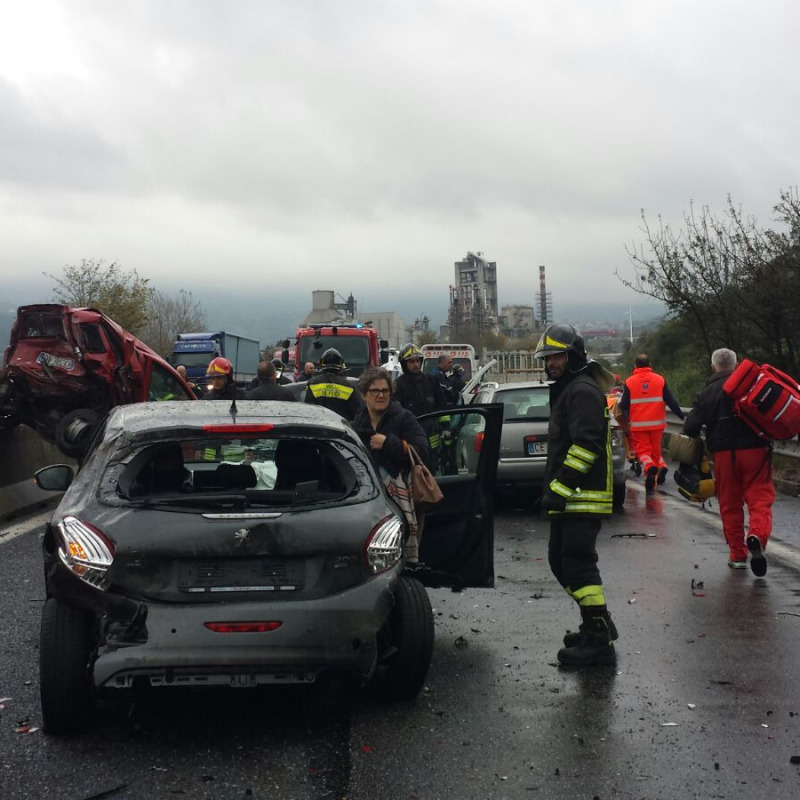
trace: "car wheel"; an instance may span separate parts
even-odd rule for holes
[[[59,422],[55,430],[55,443],[64,454],[70,457],[79,458],[85,454],[100,419],[99,414],[91,409],[76,409],[66,414]]]
[[[432,657],[434,640],[434,626],[432,608],[428,594],[420,582],[413,578],[401,577],[395,591],[395,605],[387,625],[388,640],[393,651],[386,664],[377,687],[381,698],[392,701],[413,700],[423,687]]]
[[[613,508],[619,509],[624,506],[626,495],[626,484],[624,483],[613,485],[613,493],[612,502]]]
[[[40,691],[44,730],[48,733],[57,735],[81,731],[88,727],[94,715],[94,694],[90,666],[92,618],[88,613],[65,604],[54,598],[49,598],[44,605],[40,636]]]

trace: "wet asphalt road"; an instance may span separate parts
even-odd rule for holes
[[[630,482],[625,511],[604,524],[598,548],[609,604],[621,634],[618,667],[568,672],[556,666],[555,655],[565,628],[577,624],[577,613],[552,580],[546,561],[547,524],[532,514],[506,507],[498,513],[496,528],[497,589],[456,594],[432,590],[438,638],[425,693],[414,703],[386,707],[332,688],[311,692],[147,692],[131,703],[105,709],[93,732],[68,740],[15,731],[21,726],[40,725],[37,679],[38,629],[43,593],[37,528],[10,539],[0,530],[0,699],[0,774],[0,798],[348,798],[352,800],[460,798],[747,798],[797,798],[800,792],[800,715],[800,537],[797,532],[800,500],[779,497],[768,577],[759,580],[748,571],[730,571],[715,510],[704,511],[666,492],[646,502],[639,481]]]

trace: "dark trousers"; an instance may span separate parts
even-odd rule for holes
[[[564,516],[566,517],[552,517],[550,521],[550,536],[548,546],[548,558],[551,570],[561,586],[573,592],[586,586],[603,585],[597,565],[598,557],[596,549],[596,540],[601,528],[601,520],[597,518],[579,518]]]

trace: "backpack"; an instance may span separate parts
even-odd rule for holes
[[[708,455],[703,452],[699,464],[691,464],[681,463],[674,473],[674,479],[678,486],[679,493],[685,498],[693,502],[703,502],[716,494],[715,480],[711,471]]]
[[[792,377],[767,364],[760,365],[748,359],[743,359],[723,384],[722,391],[732,399],[735,413],[744,422],[760,437],[767,440],[783,440],[792,438],[800,433],[800,387]]]

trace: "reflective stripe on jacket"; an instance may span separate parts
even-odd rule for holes
[[[549,427],[549,445],[546,472],[546,482],[551,490],[565,498],[566,503],[564,511],[548,510],[548,516],[574,515],[587,516],[612,513],[613,478],[609,415],[605,396],[592,375],[585,370],[550,384],[551,413]]]
[[[631,431],[656,430],[663,430],[666,426],[666,408],[663,395],[665,380],[662,376],[652,371],[651,367],[637,367],[626,381],[626,385],[630,396],[630,406],[629,411],[630,427]]]

